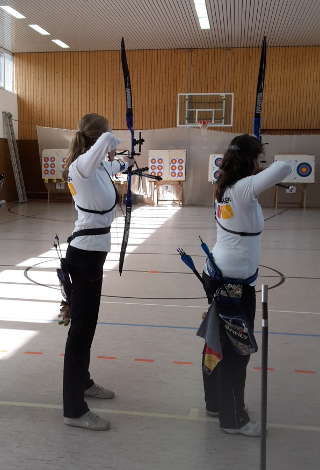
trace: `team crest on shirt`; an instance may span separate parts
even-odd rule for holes
[[[217,217],[221,219],[229,219],[233,217],[234,215],[232,207],[230,204],[226,204],[222,203],[223,204],[219,204],[217,210]]]
[[[68,177],[68,187],[70,192],[72,196],[75,196],[76,195],[76,191],[75,187],[72,182],[72,178],[70,177]]]

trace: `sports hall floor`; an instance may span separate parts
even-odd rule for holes
[[[62,203],[31,202],[0,209],[0,307],[0,368],[0,412],[1,470],[101,470],[196,470],[253,470],[259,468],[259,439],[226,435],[220,432],[217,420],[205,416],[200,368],[202,340],[194,335],[207,304],[200,283],[182,263],[176,252],[176,247],[183,247],[194,259],[200,270],[204,259],[198,241],[198,235],[212,244],[215,238],[215,229],[208,209],[199,207],[136,207],[133,214],[130,241],[122,279],[117,272],[123,225],[121,218],[114,222],[112,251],[107,258],[99,323],[92,353],[92,371],[96,381],[115,390],[118,396],[112,401],[91,400],[90,407],[111,420],[112,428],[107,432],[94,432],[64,426],[61,413],[62,372],[64,344],[67,330],[56,323],[60,298],[55,271],[58,264],[52,241],[56,232],[63,241],[71,233],[74,214],[73,205]],[[269,313],[270,317],[268,470],[315,470],[319,468],[320,450],[320,370],[319,366],[320,312],[319,298],[320,286],[320,210],[304,210],[289,209],[267,220],[263,237],[263,252],[258,289],[262,282],[272,286],[285,281],[270,291]],[[260,399],[260,352],[251,358],[248,370],[246,402],[253,419],[259,419]],[[261,339],[261,309],[259,293],[255,332],[259,343]],[[266,218],[276,214],[271,208],[265,211]]]

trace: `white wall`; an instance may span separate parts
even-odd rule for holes
[[[148,159],[148,149],[187,149],[186,181],[184,185],[184,201],[186,205],[210,206],[213,200],[214,185],[208,182],[208,174],[209,154],[214,153],[224,153],[231,140],[236,134],[210,130],[204,136],[198,128],[171,128],[167,129],[146,130],[142,132],[145,142],[142,149],[142,155],[136,159],[140,167],[146,166]],[[320,207],[320,135],[263,135],[263,142],[269,145],[265,145],[265,159],[268,165],[272,163],[275,154],[290,153],[310,154],[316,156],[316,183],[308,185],[308,192],[307,207]],[[38,128],[39,144],[41,148],[63,148],[67,147],[74,131],[60,129]],[[130,136],[128,131],[124,130],[119,131],[115,130],[114,134],[122,141],[118,149],[128,149],[130,145]],[[274,200],[274,193],[273,188],[262,195],[261,201],[264,206],[269,207],[273,206]],[[282,199],[290,204],[296,200],[299,202],[298,194],[295,196],[282,194]]]
[[[4,134],[2,118],[2,111],[10,112],[14,119],[18,120],[18,112],[17,95],[2,88],[0,88],[0,138],[7,138]],[[17,122],[13,121],[14,126],[16,138],[18,138],[17,129],[18,129]]]

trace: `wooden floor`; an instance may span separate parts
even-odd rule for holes
[[[207,305],[200,283],[180,260],[175,248],[183,247],[194,259],[200,271],[204,261],[198,240],[198,234],[212,246],[215,239],[215,228],[210,210],[202,207],[136,207],[133,214],[131,234],[123,274],[120,279],[117,269],[123,229],[123,216],[114,221],[112,232],[112,250],[107,257],[99,323],[92,353],[92,372],[96,381],[115,390],[118,397],[109,402],[93,400],[89,405],[111,420],[112,429],[101,434],[63,426],[61,403],[63,353],[67,330],[57,324],[58,305],[61,297],[55,272],[58,262],[52,243],[57,232],[63,242],[72,231],[74,212],[72,205],[67,203],[31,202],[0,209],[0,357],[1,469],[52,470],[68,469],[171,470],[243,470],[259,469],[259,440],[221,434],[217,420],[205,416],[200,368],[202,341],[195,333]],[[270,286],[269,310],[270,320],[269,353],[268,468],[275,470],[315,470],[319,467],[320,407],[319,329],[320,319],[319,295],[320,287],[320,210],[282,210],[278,213],[265,209],[266,218],[260,274],[257,291],[263,282]],[[248,369],[246,402],[253,419],[259,419],[260,399],[260,352],[252,356]],[[261,341],[261,298],[257,293],[256,338]]]

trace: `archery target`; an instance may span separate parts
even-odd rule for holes
[[[164,158],[162,157],[154,157],[150,159],[149,160],[149,173],[154,176],[159,176],[163,177],[164,169]]]
[[[209,159],[208,180],[208,181],[212,183],[216,182],[220,174],[220,167],[222,162],[223,156],[222,154],[210,154]]]
[[[180,149],[175,150],[149,150],[149,154],[148,165],[150,174],[156,176],[161,176],[163,180],[168,181],[185,181],[186,154],[186,150]]]
[[[44,149],[42,153],[42,179],[63,179],[62,174],[65,168],[68,153],[68,149]]]
[[[177,181],[184,181],[185,179],[186,156],[186,151],[184,150],[170,150],[169,153],[169,167],[170,179]]]
[[[291,173],[282,182],[289,183],[315,183],[315,157],[312,155],[285,154],[284,154],[282,155],[275,155],[275,161],[286,161],[291,167]]]
[[[301,163],[297,166],[297,174],[302,177],[304,178],[310,176],[310,175],[312,172],[312,167],[309,163],[305,162]]]

